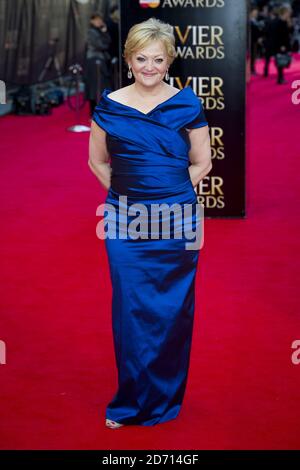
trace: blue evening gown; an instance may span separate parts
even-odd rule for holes
[[[199,250],[186,250],[186,237],[165,239],[160,236],[150,239],[125,237],[105,238],[112,286],[112,325],[116,365],[118,374],[118,389],[106,409],[106,418],[128,425],[133,424],[149,426],[176,418],[181,408],[187,382],[194,316],[195,282]],[[127,196],[127,207],[134,203],[143,203],[147,209],[152,204],[190,204],[195,207],[198,200],[188,172],[190,142],[186,128],[208,126],[201,101],[188,85],[147,113],[115,101],[107,96],[112,90],[105,88],[92,118],[106,133],[107,146],[111,159],[112,176],[111,183],[105,202],[111,204],[120,218],[116,223],[119,231],[124,210],[118,196]],[[194,211],[192,218],[194,229],[195,215]],[[175,226],[171,224],[171,235]],[[110,218],[108,209],[106,221]]]

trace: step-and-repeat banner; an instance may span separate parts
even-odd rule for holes
[[[206,217],[245,217],[245,123],[246,80],[248,5],[247,0],[163,0],[159,1],[133,0],[123,0],[119,2],[121,13],[120,74],[123,87],[133,82],[126,77],[128,69],[122,56],[124,44],[130,27],[151,17],[157,18],[172,25],[176,41],[177,57],[169,69],[170,79],[168,83],[179,88],[189,85],[202,101],[209,125],[212,149],[213,169],[196,187],[198,202],[204,205]]]

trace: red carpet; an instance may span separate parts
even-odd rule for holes
[[[299,292],[299,215],[297,186],[300,169],[300,107],[291,103],[291,80],[300,79],[300,59],[287,72],[288,85],[277,86],[273,67],[268,80],[259,75],[250,80],[248,101],[247,216],[244,220],[207,219],[205,226],[205,245],[201,252],[197,282],[196,315],[188,385],[182,410],[177,419],[154,427],[129,427],[114,431],[104,427],[105,407],[115,390],[116,378],[111,328],[110,305],[111,289],[104,243],[96,237],[96,208],[106,194],[88,167],[88,134],[78,135],[65,131],[73,122],[73,115],[65,106],[55,109],[51,117],[6,117],[1,119],[1,275],[1,313],[0,336],[7,346],[7,363],[0,366],[1,380],[1,449],[295,449],[300,447],[299,424],[300,365],[291,363],[291,343],[300,337]]]

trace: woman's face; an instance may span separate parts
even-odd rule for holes
[[[129,61],[135,80],[145,86],[154,86],[162,81],[168,68],[167,55],[163,44],[159,41],[155,41],[150,45],[132,54],[131,60]]]

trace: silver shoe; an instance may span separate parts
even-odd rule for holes
[[[123,424],[116,422],[106,418],[105,425],[106,423],[106,426],[112,429],[116,429],[120,427],[125,426]]]

